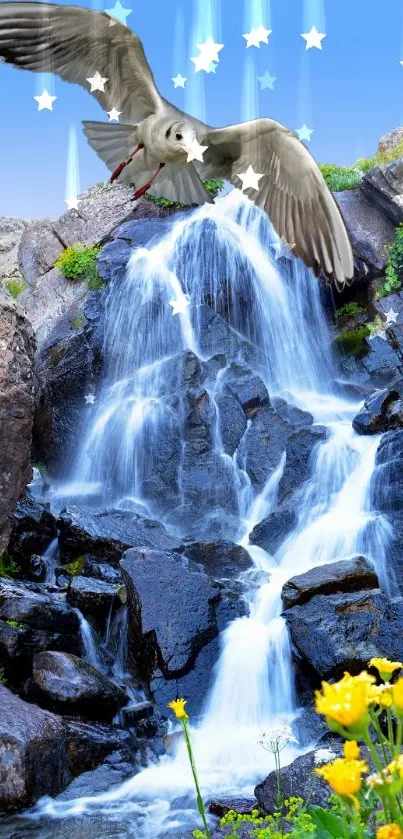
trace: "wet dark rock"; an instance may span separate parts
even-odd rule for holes
[[[34,701],[59,713],[70,715],[76,715],[102,722],[111,720],[116,713],[127,701],[125,693],[109,679],[86,662],[75,656],[65,653],[48,651],[36,654],[33,661],[33,675],[26,685],[26,695]]]
[[[205,305],[201,305],[198,309],[197,317],[199,321],[200,337],[200,350],[202,354],[207,357],[223,354],[228,361],[242,359],[254,366],[260,359],[259,352],[255,346],[241,337],[239,333],[235,330],[218,314]]]
[[[314,425],[316,426],[300,428],[289,437],[286,447],[286,459],[283,474],[280,480],[278,490],[278,497],[279,503],[289,500],[292,495],[311,477],[313,459],[315,456],[317,447],[325,441],[328,435],[326,428]]]
[[[219,430],[222,443],[225,453],[231,456],[235,453],[246,430],[247,426],[247,419],[243,409],[234,395],[228,390],[224,388],[217,397],[216,401],[219,413]]]
[[[305,573],[292,578],[283,586],[282,593],[283,604],[285,609],[308,602],[313,597],[320,594],[324,595],[360,591],[367,589],[373,589],[378,587],[378,578],[370,562],[364,557],[359,556],[351,559],[332,563],[322,566],[316,566]]]
[[[394,241],[395,235],[395,226],[392,222],[376,204],[365,195],[361,188],[334,193],[334,196],[343,216],[347,228],[355,259],[355,275],[358,280],[370,276],[378,276],[386,266],[387,256],[386,245]]]
[[[268,392],[263,380],[246,365],[238,362],[233,362],[226,371],[222,380],[223,385],[238,401],[247,417],[250,418],[256,414],[259,409],[270,404],[270,400]]]
[[[155,520],[144,518],[134,513],[119,511],[93,512],[85,508],[75,507],[69,507],[61,513],[58,523],[61,532],[60,537],[61,548],[65,558],[74,559],[87,553],[104,561],[118,563],[124,551],[131,547],[144,546],[164,550],[174,550],[180,547],[180,542],[174,537],[169,535],[163,526]]]
[[[403,159],[399,158],[383,166],[376,166],[372,168],[365,174],[361,183],[361,190],[369,199],[373,206],[377,207],[392,223],[396,227],[403,219],[403,210],[401,200],[401,195],[403,191]]]
[[[78,719],[69,719],[65,721],[67,752],[67,756],[70,768],[74,775],[78,775],[95,767],[109,755],[118,750],[125,755],[126,760],[133,758],[138,743],[132,732],[127,731],[112,725],[88,722]]]
[[[279,405],[279,410],[275,407],[263,406],[253,418],[241,441],[237,454],[238,463],[246,470],[255,488],[262,488],[279,464],[283,453],[287,448],[287,458],[286,469],[282,485],[283,498],[290,491],[292,482],[296,481],[294,490],[303,479],[308,468],[308,464],[303,465],[304,459],[309,458],[311,449],[326,436],[321,427],[309,428],[300,425],[312,423],[312,417],[296,408],[288,413],[282,400]]]
[[[85,576],[91,577],[109,583],[113,583],[119,586],[122,582],[122,576],[119,568],[114,567],[109,564],[100,562],[88,555],[82,573]]]
[[[32,554],[42,554],[57,534],[56,521],[50,510],[50,505],[33,497],[28,489],[14,508],[12,519],[12,529],[8,551],[19,559],[29,560]]]
[[[402,355],[388,341],[378,336],[364,340],[369,350],[361,360],[360,365],[370,377],[371,381],[375,387],[382,388],[390,386],[395,380],[397,376],[403,376],[403,370]]]
[[[105,292],[100,291],[89,293],[81,307],[76,306],[65,313],[56,323],[50,334],[41,347],[36,360],[37,395],[34,428],[34,447],[35,457],[46,464],[52,470],[60,470],[70,464],[76,453],[77,438],[82,432],[84,421],[92,407],[85,404],[85,395],[95,391],[100,373],[102,339],[101,320]]]
[[[48,593],[45,587],[38,584],[32,584],[0,578],[0,619],[17,621],[32,628],[73,634],[78,631],[79,625],[77,616],[74,612],[64,601],[60,596]]]
[[[136,768],[130,760],[127,760],[125,753],[118,751],[112,751],[102,764],[89,771],[85,771],[73,780],[69,785],[57,798],[58,801],[69,801],[84,797],[92,797],[96,795],[108,792],[114,787],[120,785],[126,780],[134,775]],[[90,833],[97,839],[111,836],[115,837],[115,833],[110,834],[108,828],[106,828],[106,834],[102,825],[98,825],[98,831],[102,830],[102,833],[94,834]],[[81,834],[87,839],[88,835],[87,830]],[[123,839],[130,834],[123,834]]]
[[[281,769],[281,786],[284,799],[295,797],[302,798],[310,803],[323,807],[327,806],[330,793],[328,784],[321,778],[314,773],[315,765],[315,750],[298,758],[289,765]],[[276,774],[273,770],[264,781],[256,786],[255,795],[259,806],[263,813],[271,814],[275,812],[277,793],[277,781]],[[334,747],[334,752],[341,754],[341,747]]]
[[[127,590],[131,640],[133,653],[136,658],[140,673],[144,676],[149,676],[157,661],[163,673],[174,675],[188,669],[197,652],[217,633],[212,606],[219,596],[218,589],[208,576],[192,568],[192,564],[183,556],[140,548],[126,552],[120,563]],[[150,656],[150,644],[154,647]]]
[[[296,505],[282,505],[254,527],[249,537],[251,544],[255,544],[262,548],[272,555],[276,553],[278,549],[295,527],[298,519],[298,510]]]
[[[45,588],[39,584],[17,582],[1,578],[0,583],[0,663],[5,667],[9,684],[17,686],[31,674],[33,656],[40,650],[59,650],[71,653],[81,653],[81,642],[78,618],[74,611],[58,596],[48,593]]]
[[[216,579],[229,578],[237,577],[242,572],[251,567],[252,561],[250,556],[246,549],[240,545],[230,542],[222,542],[210,543],[197,542],[184,545],[184,552],[187,557],[197,563],[201,564],[206,572]]]
[[[132,654],[135,671],[144,680],[150,682],[150,689],[162,713],[167,717],[166,705],[176,694],[177,689],[188,698],[190,711],[195,715],[199,712],[211,683],[213,669],[219,654],[218,634],[233,618],[245,613],[244,606],[237,596],[219,586],[193,562],[178,554],[139,548],[127,552],[121,562],[128,597],[129,633],[129,648]]]
[[[403,458],[403,431],[398,430],[388,432],[382,437],[377,451],[376,462],[376,468],[373,479],[372,488],[372,505],[381,512],[392,516],[392,519],[403,512],[403,487],[402,480]]]
[[[201,388],[196,390],[190,389],[187,393],[185,408],[186,415],[183,432],[183,438],[187,444],[188,454],[197,456],[210,451],[214,448],[214,438],[216,411],[214,404],[206,390]]]
[[[72,580],[67,592],[67,599],[71,606],[80,610],[87,619],[91,619],[99,629],[104,629],[108,617],[114,608],[121,604],[117,595],[118,589],[117,584],[82,576],[75,576]]]
[[[15,303],[7,300],[0,300],[0,441],[0,552],[7,548],[11,527],[10,515],[32,474],[31,463],[32,431],[34,408],[33,365],[35,342],[32,328],[22,311]]]
[[[187,443],[184,448],[181,475],[182,504],[175,509],[167,518],[168,522],[182,527],[189,537],[196,540],[219,539],[223,538],[223,532],[232,536],[230,529],[230,517],[234,516],[234,523],[238,515],[238,500],[235,482],[233,465],[229,458],[223,458],[218,451],[206,451],[197,456]]]
[[[232,810],[241,815],[251,814],[253,810],[258,810],[259,806],[256,797],[249,797],[224,796],[222,797],[216,798],[208,803],[208,811],[212,814],[222,819],[222,817]]]
[[[66,772],[66,746],[64,726],[60,718],[20,699],[0,683],[0,807],[2,811],[11,811],[27,806],[44,794],[56,794],[69,778]]]
[[[38,582],[45,582],[47,575],[47,565],[45,560],[40,556],[33,554],[29,559],[27,564],[25,576],[29,581]]]
[[[346,670],[354,674],[365,668],[372,657],[379,656],[399,660],[403,653],[403,598],[390,599],[378,589],[359,592],[314,596],[307,603],[287,609],[284,614],[292,641],[299,653],[320,679],[340,678]]]
[[[364,405],[353,421],[353,427],[358,433],[365,434],[371,434],[383,432],[397,428],[403,427],[403,403],[401,399],[400,392],[396,389],[383,389],[372,394],[366,401]]]

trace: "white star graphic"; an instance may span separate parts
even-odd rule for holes
[[[246,41],[246,48],[253,46],[260,48],[260,43],[268,43],[268,36],[271,34],[272,30],[267,30],[261,25],[260,27],[251,29],[251,32],[243,35]]]
[[[64,200],[67,205],[68,209],[69,210],[73,209],[78,210],[78,200],[77,196],[71,196],[70,198]]]
[[[85,397],[84,398],[87,405],[91,405],[95,404],[96,400],[96,398],[95,394],[91,393],[92,394],[85,395]]]
[[[388,312],[385,313],[387,318],[386,322],[388,326],[392,324],[397,322],[397,319],[399,315],[399,313],[394,311],[392,307]]]
[[[197,49],[199,49],[200,53],[204,55],[209,58],[210,62],[219,62],[219,52],[224,48],[224,44],[219,44],[214,42],[213,38],[210,35],[205,42],[201,44],[196,44]]]
[[[44,109],[53,110],[53,102],[58,98],[55,96],[51,96],[45,88],[40,96],[34,96],[33,98],[37,101],[38,105],[38,112]]]
[[[176,300],[168,301],[173,308],[172,315],[181,314],[185,313],[186,309],[190,305],[190,301],[188,295],[184,294],[183,296]]]
[[[322,50],[322,41],[326,36],[326,34],[318,32],[314,25],[309,33],[301,34],[301,35],[306,41],[306,50],[310,49],[314,47]]]
[[[299,130],[298,128],[296,133],[297,133],[301,141],[304,140],[310,142],[312,133],[314,133],[314,129],[309,129],[305,123]]]
[[[195,72],[205,71],[206,73],[210,72],[211,63],[210,57],[201,53],[198,55],[200,56],[192,57],[191,60],[195,65]]]
[[[122,112],[118,111],[114,106],[111,111],[107,112],[109,117],[109,121],[115,121],[119,122],[119,116],[120,116]]]
[[[188,78],[183,76],[179,73],[176,77],[172,78],[173,83],[175,88],[185,88],[185,84]]]
[[[237,175],[242,181],[242,191],[248,189],[259,190],[259,181],[265,174],[261,174],[255,173],[252,166],[249,166],[246,172]]]
[[[86,79],[90,84],[90,92],[93,92],[97,90],[105,92],[104,86],[108,79],[101,77],[98,70],[93,77],[89,77]]]
[[[126,26],[126,19],[132,12],[132,10],[124,8],[119,0],[117,0],[114,7],[110,9],[105,10],[106,14],[108,14],[111,18],[109,25],[111,26],[116,25],[116,22],[119,22]]]
[[[400,65],[403,65],[403,60],[401,60],[399,61]]]
[[[277,79],[277,77],[272,77],[268,71],[266,71],[263,77],[257,77],[261,85],[261,90],[268,89],[274,90],[274,83]]]
[[[187,161],[188,163],[194,160],[199,160],[197,161],[203,162],[203,153],[207,150],[208,146],[204,147],[198,142],[197,138],[193,138],[191,145],[187,147],[188,156]]]

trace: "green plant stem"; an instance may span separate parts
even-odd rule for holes
[[[277,791],[276,804],[277,808],[280,813],[281,836],[284,836],[284,822],[283,805],[283,801],[281,785],[281,768],[280,755],[278,747],[274,751],[275,762],[276,776]]]
[[[394,740],[394,737],[391,712],[388,707],[386,713],[387,717],[388,739],[389,747],[392,759],[396,756],[396,748]]]
[[[194,780],[197,796],[197,806],[202,819],[206,835],[206,839],[211,839],[211,834],[208,826],[204,804],[201,794],[198,779],[193,753],[192,745],[191,743],[186,718],[181,720],[186,743],[189,759]]]
[[[386,752],[384,741],[384,736],[381,729],[377,715],[371,709],[370,716],[377,735],[379,739],[379,742],[381,747],[385,765],[389,762],[388,756]]]
[[[371,740],[369,729],[367,729],[364,737],[364,741],[368,748],[377,770],[380,776],[385,783],[385,776],[384,769],[379,759],[378,753]],[[381,797],[382,805],[384,810],[386,821],[388,821],[389,817],[389,813],[387,809],[385,800]],[[388,802],[390,805],[390,801],[388,798]]]

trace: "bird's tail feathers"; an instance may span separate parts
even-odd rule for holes
[[[84,133],[87,139],[89,144],[112,172],[122,163],[134,149],[138,143],[137,134],[137,124],[114,123],[110,123],[95,121],[83,121],[82,124]]]

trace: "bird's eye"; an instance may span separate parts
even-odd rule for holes
[[[176,135],[176,139],[179,141],[183,139],[182,134],[178,133]]]

